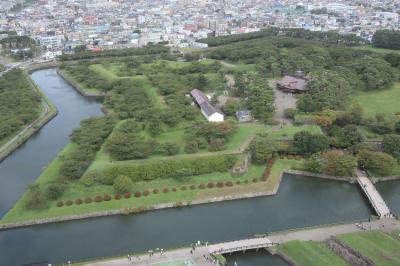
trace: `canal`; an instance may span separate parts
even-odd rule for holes
[[[371,215],[371,209],[355,185],[336,181],[329,181],[288,175],[284,177],[277,195],[273,196],[201,205],[176,209],[168,209],[127,216],[114,216],[38,226],[0,232],[0,265],[17,265],[38,261],[47,261],[55,263],[125,254],[129,252],[140,252],[156,248],[171,248],[190,244],[198,240],[214,242],[250,237],[255,234],[308,226],[366,219]],[[0,164],[0,216],[4,215],[25,190],[27,185],[33,182],[43,169],[68,141],[68,136],[81,120],[88,117],[101,115],[100,103],[83,97],[77,93],[63,80],[59,77],[54,69],[34,72],[32,77],[59,110],[59,115],[48,124],[36,135],[8,158]],[[270,256],[256,256],[250,253],[243,256],[235,254],[234,260],[240,265],[268,265],[265,261],[271,261]]]

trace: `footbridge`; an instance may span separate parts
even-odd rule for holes
[[[251,250],[271,247],[275,245],[271,240],[265,237],[256,237],[258,238],[247,239],[221,243],[208,246],[209,248],[209,253],[214,254],[219,254],[234,253],[232,252]]]
[[[382,218],[387,218],[391,216],[391,214],[390,210],[382,197],[370,180],[365,175],[361,170],[357,170],[357,181],[360,186],[364,192],[375,211],[381,219]]]

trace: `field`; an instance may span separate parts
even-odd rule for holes
[[[276,140],[291,140],[295,134],[301,131],[308,131],[313,134],[322,134],[321,128],[319,126],[315,125],[305,125],[301,126],[284,126],[276,131],[272,131],[270,134],[273,139]]]
[[[376,265],[389,266],[400,265],[400,240],[398,237],[397,239],[389,235],[376,231],[369,231],[360,233],[348,234],[339,236],[338,239],[342,241],[346,244],[358,251],[376,263]]]
[[[322,243],[312,242],[310,241],[306,242],[296,241],[292,241],[279,245],[278,250],[287,256],[299,266],[310,266],[331,265],[329,266],[343,265],[343,266],[347,265],[345,261],[331,251]]]
[[[372,117],[379,113],[387,115],[392,115],[396,113],[400,112],[400,83],[396,83],[389,89],[379,91],[367,92],[362,92],[355,96],[355,101],[359,103],[363,108],[364,112],[367,117]]]
[[[99,203],[95,203],[67,206],[61,208],[56,206],[56,201],[50,201],[48,209],[28,210],[24,207],[26,197],[22,197],[14,206],[11,211],[7,213],[1,221],[3,223],[52,217],[80,214],[124,208],[134,210],[162,203],[173,203],[198,199],[204,199],[227,195],[235,195],[258,192],[272,192],[279,184],[281,175],[283,170],[301,167],[302,161],[278,159],[272,167],[270,177],[264,182],[259,181],[265,168],[263,165],[252,165],[249,169],[247,173],[241,176],[233,177],[228,173],[214,173],[196,176],[173,178],[158,179],[146,182],[146,181],[135,183],[134,191],[142,191],[146,190],[150,191],[150,195],[137,198],[133,196],[128,199],[105,201]],[[60,200],[63,201],[108,194],[113,195],[113,190],[112,186],[97,184],[91,187],[86,187],[78,182],[73,182]],[[37,182],[45,186],[56,177],[60,166],[61,158],[73,150],[74,146],[68,145],[40,176]],[[210,181],[214,183],[231,181],[234,186],[219,188],[216,187],[201,189],[197,186],[201,184],[207,185]],[[163,192],[165,187],[169,188],[168,194]],[[196,189],[190,189],[190,185],[196,185]],[[153,193],[154,189],[158,189],[159,193]],[[254,178],[258,179],[257,183],[252,182]],[[239,186],[235,183],[240,180]],[[181,189],[185,185],[185,190]],[[171,189],[176,188],[175,192]]]

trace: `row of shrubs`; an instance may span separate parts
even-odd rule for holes
[[[268,163],[266,168],[263,174],[263,177],[261,178],[268,178],[270,174],[270,172],[275,161],[274,158],[270,158],[272,159],[268,160]]]
[[[105,201],[111,201],[112,199],[116,200],[127,199],[131,198],[133,196],[139,198],[142,196],[147,196],[151,194],[151,193],[155,194],[164,193],[175,192],[179,189],[182,191],[200,189],[207,189],[228,187],[232,187],[235,185],[247,184],[251,182],[256,183],[259,181],[263,182],[267,180],[267,176],[264,176],[260,178],[254,178],[250,180],[246,180],[242,181],[239,180],[235,182],[229,181],[224,182],[220,181],[215,183],[214,182],[210,182],[206,184],[202,184],[196,185],[195,184],[189,185],[184,185],[178,188],[174,187],[170,189],[166,187],[160,191],[159,189],[148,190],[144,190],[143,192],[138,191],[132,194],[131,192],[126,192],[122,194],[116,193],[113,198],[109,195],[105,195],[103,196],[99,195],[93,198],[91,197],[87,197],[83,199],[79,198],[74,201],[70,200],[64,201],[66,202],[61,201],[57,202],[57,207],[70,206],[74,204],[77,205],[85,204],[89,204],[93,202],[98,203]]]

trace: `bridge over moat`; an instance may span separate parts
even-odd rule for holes
[[[387,218],[391,216],[391,212],[383,198],[369,179],[369,178],[365,176],[364,172],[360,170],[357,170],[357,181],[364,193],[367,197],[370,203],[379,217],[382,218],[386,217]]]

